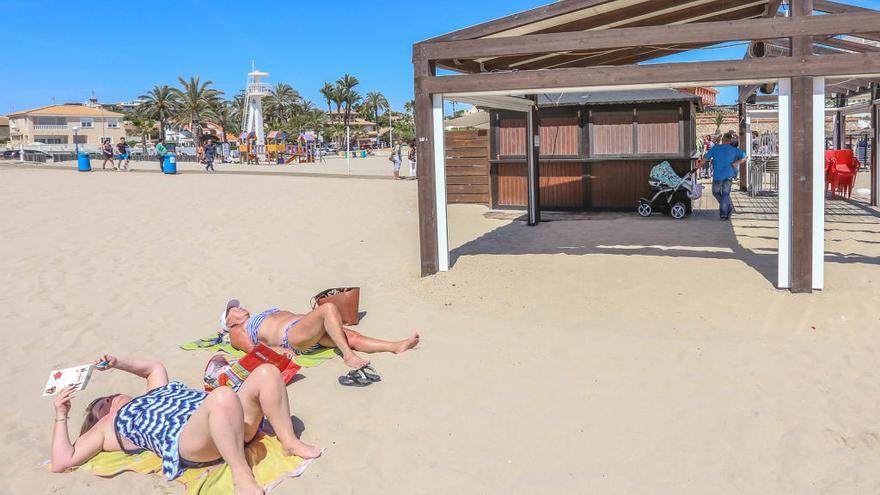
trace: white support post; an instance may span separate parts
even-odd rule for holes
[[[435,185],[438,262],[438,268],[440,272],[449,272],[449,250],[447,216],[447,195],[445,161],[444,111],[442,94],[433,94],[433,132],[434,154]]]
[[[778,88],[779,88],[778,107],[779,137],[778,148],[779,157],[778,168],[778,277],[777,288],[782,289],[787,289],[791,287],[790,275],[791,263],[791,79],[779,79]],[[824,102],[821,108],[824,108]]]
[[[825,120],[825,77],[814,77],[813,94],[813,190],[813,208],[812,245],[813,249],[812,258],[812,277],[813,289],[821,291],[824,287],[825,226],[825,189],[824,166]]]

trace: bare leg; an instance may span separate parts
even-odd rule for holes
[[[287,455],[295,455],[306,459],[320,457],[321,449],[303,442],[296,437],[291,420],[289,402],[286,388],[279,370],[274,366],[267,364],[263,364],[251,373],[237,393],[243,407],[244,439],[248,441],[252,440],[257,431],[264,416],[268,419]]]
[[[205,401],[190,418],[182,431],[179,446],[181,457],[194,462],[209,462],[220,456],[231,468],[236,495],[264,494],[263,490],[258,485],[244,454],[244,415],[241,402],[231,388],[222,387],[211,392]]]
[[[417,333],[407,339],[399,341],[387,341],[365,336],[356,331],[345,328],[344,330],[349,344],[353,350],[360,352],[368,353],[389,352],[399,354],[404,352],[417,346],[421,337]],[[336,347],[330,338],[324,336],[318,343],[325,347]]]
[[[288,340],[291,346],[299,350],[305,350],[317,343],[326,335],[341,352],[346,365],[353,369],[358,369],[370,363],[356,355],[349,344],[342,325],[342,319],[337,307],[332,302],[321,306],[302,318],[298,324],[288,333]]]

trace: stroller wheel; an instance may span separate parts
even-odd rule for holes
[[[670,215],[675,219],[683,219],[687,214],[687,206],[682,202],[676,202],[672,207],[670,211]]]
[[[651,204],[646,202],[640,202],[638,208],[638,214],[643,217],[649,217],[652,215],[653,211]]]

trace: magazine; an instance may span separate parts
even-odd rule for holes
[[[50,375],[42,395],[45,397],[54,395],[59,391],[64,388],[71,385],[75,385],[75,390],[79,391],[85,389],[91,376],[93,366],[90,364],[70,368],[57,370],[53,370]]]

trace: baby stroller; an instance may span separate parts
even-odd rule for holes
[[[652,168],[649,177],[649,185],[654,195],[651,199],[640,198],[638,206],[638,214],[643,217],[650,217],[655,210],[671,216],[675,219],[682,219],[692,212],[692,200],[699,199],[702,193],[702,186],[693,179],[694,172],[690,172],[683,177],[679,177],[669,162],[664,161]]]

